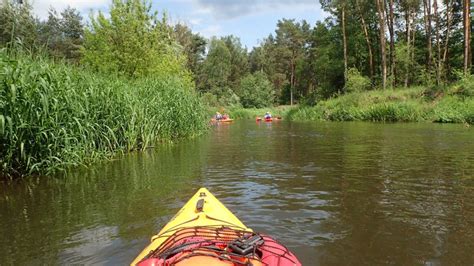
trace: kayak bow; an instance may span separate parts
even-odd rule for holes
[[[265,235],[254,233],[251,228],[247,227],[230,211],[205,188],[201,188],[197,192],[160,231],[159,233],[151,238],[151,242],[134,260],[131,265],[147,266],[176,265],[182,266],[193,265],[252,265],[256,266],[265,265],[301,265],[295,256],[286,248],[270,237]]]

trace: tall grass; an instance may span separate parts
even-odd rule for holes
[[[427,92],[426,88],[417,87],[405,89],[361,92],[351,93],[324,101],[319,102],[315,107],[305,106],[292,110],[288,113],[289,120],[316,120],[339,121],[370,121],[393,122],[409,122],[426,121],[441,122],[474,123],[474,98],[457,95],[456,93],[443,92],[437,93],[435,97],[427,96]]]
[[[37,173],[46,174],[68,167],[87,164],[99,158],[110,156],[119,151],[128,151],[136,149],[144,149],[158,141],[186,137],[199,133],[206,128],[205,110],[188,83],[176,77],[170,77],[166,80],[148,79],[132,81],[118,77],[100,75],[58,63],[54,63],[41,57],[35,58],[23,55],[11,56],[0,50],[0,176],[13,177]]]

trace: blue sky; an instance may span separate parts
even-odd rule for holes
[[[318,20],[323,20],[327,15],[321,8],[318,0],[152,0],[154,8],[160,11],[166,10],[170,18],[172,23],[184,23],[191,27],[194,32],[199,32],[203,37],[221,36],[233,34],[241,38],[241,42],[250,49],[275,30],[277,21],[282,18],[289,18],[299,20],[306,19],[312,26]],[[80,10],[86,18],[90,10],[100,10],[107,11],[111,1],[109,0],[33,0],[36,14],[42,18],[46,17],[47,11],[50,6],[60,10],[68,6],[74,7]]]

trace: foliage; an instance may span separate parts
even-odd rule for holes
[[[187,60],[186,64],[188,69],[193,73],[195,77],[199,74],[198,70],[204,59],[205,50],[207,42],[205,38],[204,38],[198,34],[192,32],[190,28],[185,25],[179,23],[174,26],[173,33],[173,37],[181,46],[183,51],[186,56]]]
[[[314,107],[306,106],[302,106],[288,113],[288,119],[293,120],[318,120],[341,121],[369,121],[392,122],[410,122],[423,121],[444,122],[473,123],[474,111],[474,102],[472,98],[464,98],[457,96],[441,95],[435,98],[425,98],[426,89],[420,87],[414,88],[379,91],[373,91],[353,93],[346,94],[342,96],[318,102]]]
[[[455,96],[449,96],[442,99],[434,108],[432,116],[432,120],[436,122],[451,123],[467,123],[474,124],[474,98],[466,99]]]
[[[240,100],[244,108],[260,108],[267,107],[272,105],[274,100],[274,92],[270,82],[267,78],[264,73],[260,72],[256,72],[255,74],[250,74],[243,78],[241,82],[241,87],[239,91],[240,96]]]
[[[76,9],[68,7],[58,15],[57,11],[52,8],[49,12],[48,20],[38,23],[40,42],[47,47],[47,51],[52,56],[58,58],[65,58],[77,63],[81,56],[80,51],[83,42],[84,28],[82,21],[82,17]]]
[[[226,86],[222,92],[221,96],[219,99],[219,105],[222,106],[241,107],[240,98],[233,90],[227,87]]]
[[[201,91],[206,92],[210,92],[220,97],[227,91],[228,87],[228,80],[231,74],[231,54],[229,50],[223,41],[215,38],[210,41],[209,47],[209,51],[207,55],[206,59],[203,63],[202,68],[200,79],[200,83],[198,87]]]
[[[355,68],[350,68],[347,72],[347,80],[345,86],[345,91],[348,92],[358,92],[365,91],[369,89],[370,89],[371,85],[370,79],[361,75],[359,71]]]
[[[225,105],[240,106],[239,88],[242,77],[248,73],[248,63],[247,52],[242,46],[239,39],[233,36],[226,36],[221,38],[212,38],[209,44],[209,50],[207,56],[199,70],[198,82],[197,86],[200,91],[211,93],[217,96],[220,105]]]
[[[85,70],[81,70],[62,64],[53,63],[47,59],[20,55],[16,57],[8,56],[3,50],[0,54],[0,166],[3,174],[10,177],[36,173],[50,173],[65,167],[86,164],[96,159],[112,155],[118,151],[127,151],[137,149],[144,149],[158,141],[195,135],[206,128],[204,109],[196,94],[188,88],[188,83],[176,75],[164,79],[148,78],[131,81],[112,75],[99,75]]]
[[[32,7],[29,1],[23,1],[23,4],[19,4],[12,1],[3,1],[4,3],[0,7],[0,46],[10,45],[10,48],[17,41],[21,43],[23,47],[30,49],[34,48],[37,44],[38,30],[38,26],[32,12]]]
[[[90,15],[91,26],[85,32],[83,55],[83,62],[94,69],[106,73],[120,73],[132,77],[158,76],[165,78],[170,75],[176,75],[191,80],[188,72],[185,67],[185,59],[177,45],[170,37],[171,29],[164,16],[162,21],[158,20],[157,13],[151,11],[151,4],[146,0],[114,0],[111,6],[109,19],[100,11],[96,17]]]
[[[209,92],[207,92],[201,95],[201,99],[204,104],[209,107],[216,107],[220,105],[218,100],[217,96]]]
[[[461,72],[457,72],[456,75],[458,76],[458,80],[452,87],[450,91],[450,94],[455,95],[459,95],[459,96],[468,98],[469,97],[474,97],[474,75],[470,74],[465,75]]]

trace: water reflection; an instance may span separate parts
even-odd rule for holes
[[[411,124],[327,123],[257,123],[249,121],[214,127],[211,133],[200,138],[173,145],[162,145],[155,150],[123,156],[117,160],[55,178],[37,178],[2,186],[0,197],[0,256],[4,264],[128,264],[150,238],[200,186],[206,186],[248,225],[256,230],[272,234],[295,251],[304,264],[474,264],[474,135],[471,130],[457,125]]]

